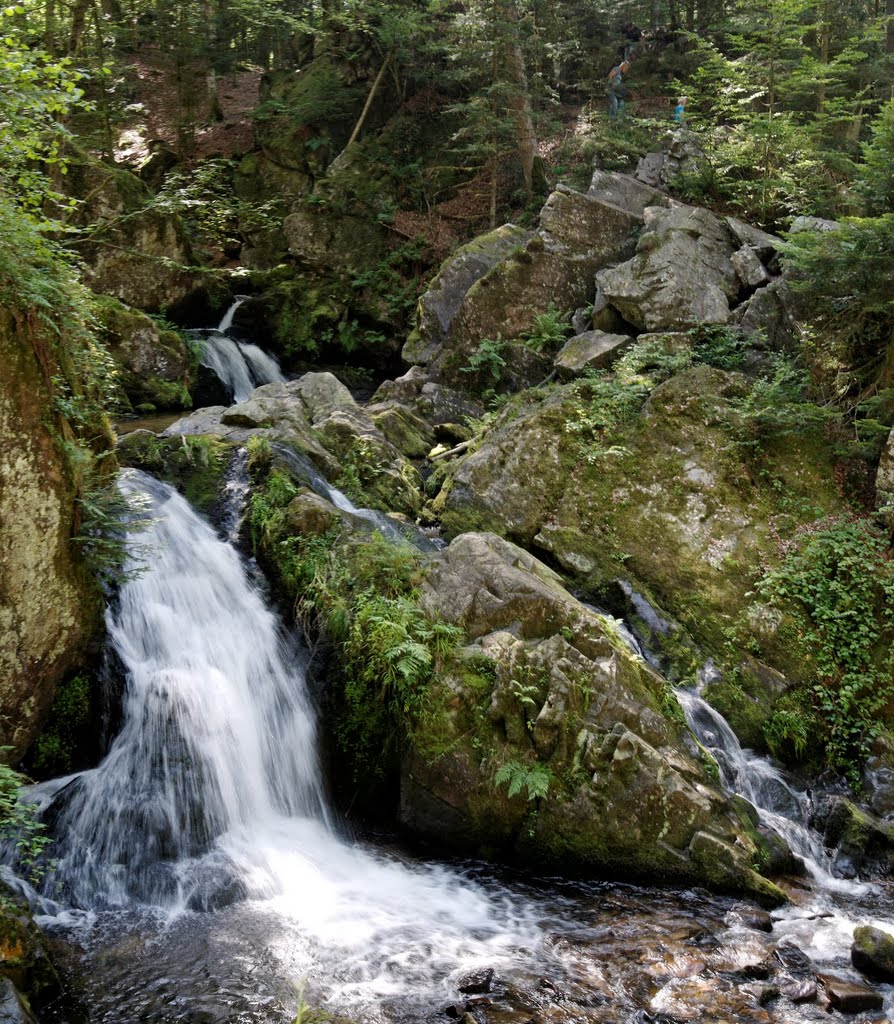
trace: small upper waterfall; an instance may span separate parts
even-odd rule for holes
[[[269,383],[285,381],[276,359],[255,345],[236,341],[227,335],[232,326],[235,313],[245,298],[238,298],[227,310],[217,328],[207,331],[197,332],[203,346],[201,360],[202,364],[214,370],[225,386],[232,391],[235,403],[245,401],[256,387]]]

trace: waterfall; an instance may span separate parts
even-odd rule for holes
[[[693,691],[678,689],[675,693],[693,732],[717,762],[724,788],[745,798],[754,806],[764,824],[785,839],[791,849],[803,862],[812,879],[820,888],[853,893],[861,889],[860,885],[833,876],[831,860],[818,833],[809,827],[809,795],[795,788],[769,759],[742,748],[734,732],[721,714]]]
[[[195,332],[202,345],[201,363],[215,371],[220,380],[232,393],[234,402],[244,402],[256,387],[273,382],[281,382],[285,379],[276,360],[256,345],[237,341],[228,336],[236,311],[245,299],[241,296],[227,310],[217,328],[207,331]]]
[[[212,880],[202,860],[225,834],[274,827],[279,817],[307,818],[328,829],[316,757],[315,731],[300,659],[280,638],[277,622],[246,575],[237,553],[214,533],[172,488],[138,472],[128,470],[122,477],[122,491],[149,495],[154,522],[146,539],[153,566],[129,581],[106,614],[110,641],[127,670],[123,727],[103,764],[75,779],[57,798],[62,805],[55,826],[59,839],[53,852],[58,862],[49,884],[62,880],[72,901],[83,906],[124,903],[133,899],[165,904],[201,903]],[[219,873],[226,858],[216,857],[211,867]]]

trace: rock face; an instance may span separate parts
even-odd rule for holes
[[[749,892],[771,904],[783,898],[777,889],[751,869],[755,849],[723,794],[711,786],[667,684],[620,643],[611,641],[602,618],[566,593],[560,577],[526,552],[490,533],[461,535],[433,561],[423,587],[422,606],[427,613],[464,628],[473,643],[465,652],[468,670],[441,679],[434,703],[442,712],[426,719],[415,732],[402,778],[401,821],[410,830],[462,848],[520,856],[526,861],[640,877],[709,881],[715,887]],[[509,776],[547,780],[548,794],[535,796],[534,782],[519,782],[520,794],[511,797],[493,781],[502,765]]]
[[[629,322],[646,331],[670,330],[702,323],[726,323],[730,316],[730,301],[736,299],[742,286],[730,257],[738,250],[727,224],[705,210],[691,207],[677,207],[672,209],[650,208],[646,211],[645,230],[637,243],[637,255],[627,263],[599,272],[596,279],[606,298]]]
[[[53,410],[51,377],[63,374],[49,341],[32,325],[5,312],[0,315],[0,363],[3,367],[3,386],[0,390],[0,743],[10,746],[12,759],[20,757],[33,739],[63,674],[77,664],[100,622],[100,602],[72,543],[76,528],[75,489],[59,443],[59,435],[71,437],[71,430]]]
[[[371,506],[415,514],[420,503],[420,483],[417,471],[374,423],[369,414],[356,403],[348,390],[331,373],[309,373],[292,382],[268,384],[256,389],[246,401],[228,408],[211,407],[184,418],[167,429],[167,435],[213,434],[229,441],[244,441],[253,436],[261,436],[284,443],[307,455],[323,473],[349,486],[359,486]]]
[[[692,133],[684,129],[679,129],[665,136],[661,149],[647,154],[640,159],[634,176],[638,181],[654,188],[672,188],[677,185],[681,176],[697,174],[706,167],[706,157]]]
[[[637,199],[621,181],[600,183],[586,195],[562,186],[550,195],[541,212],[541,229],[531,234],[509,224],[465,247],[443,265],[432,286],[420,300],[419,325],[403,350],[404,361],[426,365],[430,378],[453,386],[468,387],[470,378],[462,372],[483,339],[515,341],[531,328],[535,317],[551,308],[568,313],[594,300],[593,272],[633,253],[634,234],[644,220]],[[535,383],[544,376],[542,363],[521,345],[510,348],[505,373],[516,386]],[[602,197],[609,194],[625,201],[625,207]]]
[[[150,311],[164,311],[176,319],[193,311],[207,309],[209,281],[191,268],[196,262],[179,219],[175,215],[150,207],[152,194],[144,183],[129,171],[112,167],[79,153],[73,155],[64,185],[66,192],[84,201],[76,213],[80,223],[92,227],[77,249],[84,262],[84,282],[97,293],[114,297],[134,308]]]
[[[189,405],[190,357],[182,337],[175,331],[161,330],[151,318],[111,298],[98,300],[103,335],[110,352],[118,365],[122,390],[133,409],[149,403],[157,409],[182,408]]]
[[[540,401],[532,398],[501,414],[473,452],[459,459],[431,506],[450,537],[469,529],[486,529],[543,552],[589,590],[607,586],[618,578],[628,580],[667,612],[683,628],[711,648],[723,642],[727,624],[744,615],[772,664],[784,672],[798,669],[778,635],[779,617],[753,599],[753,573],[777,548],[767,520],[779,510],[777,492],[761,477],[743,472],[727,456],[729,433],[737,418],[732,405],[742,386],[741,376],[698,365],[671,378],[652,393],[639,419],[623,440],[626,455],[587,461],[586,443],[567,426],[576,423],[586,405],[573,384],[558,388]],[[817,442],[790,439],[766,446],[761,463],[786,481],[786,487],[831,509],[846,508],[832,482],[832,462],[823,467]],[[686,345],[686,336],[671,336],[667,344]]]
[[[569,380],[588,370],[608,367],[633,344],[633,338],[626,335],[618,335],[594,330],[587,331],[572,338],[565,344],[554,360],[554,366],[560,380]]]

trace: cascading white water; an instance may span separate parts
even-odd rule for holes
[[[412,865],[345,841],[332,826],[320,782],[313,716],[300,655],[281,640],[276,623],[235,552],[167,485],[136,471],[124,472],[122,490],[149,496],[153,525],[138,538],[149,567],[125,584],[107,620],[110,639],[127,672],[123,726],[104,762],[94,770],[37,788],[34,797],[53,823],[55,863],[43,891],[70,906],[93,909],[151,904],[176,917],[185,910],[216,908],[240,899],[272,916],[267,947],[298,978],[325,963],[326,993],[341,1005],[367,1006],[403,991],[406,998],[447,998],[450,978],[465,969],[517,962],[520,954],[533,961],[543,933],[533,907],[496,894],[445,867]]]
[[[148,494],[155,519],[146,542],[151,546],[152,568],[126,584],[106,616],[110,640],[127,671],[123,727],[103,764],[72,782],[57,823],[56,872],[77,904],[122,903],[133,898],[177,904],[191,898],[188,862],[204,855],[223,834],[288,817],[307,817],[325,823],[325,806],[319,781],[313,721],[299,665],[279,637],[276,620],[248,581],[238,558],[170,487],[131,470],[122,477],[123,492]]]
[[[245,401],[256,387],[269,383],[285,381],[277,360],[256,345],[238,342],[228,336],[236,311],[245,299],[240,297],[227,310],[217,328],[209,332],[196,332],[202,346],[201,362],[215,372],[225,386],[232,391],[235,403]]]
[[[809,802],[807,794],[796,789],[770,760],[742,747],[727,721],[710,705],[693,691],[678,688],[676,695],[691,728],[701,743],[714,757],[719,767],[724,788],[743,797],[753,805],[766,825],[778,833],[801,860],[816,884],[826,890],[839,890],[853,893],[861,887],[851,882],[833,876],[831,860],[818,833],[809,827]]]

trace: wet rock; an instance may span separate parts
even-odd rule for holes
[[[799,979],[814,975],[814,969],[812,961],[799,947],[790,942],[784,942],[777,946],[774,952],[774,956],[788,973]]]
[[[767,1005],[778,998],[780,994],[780,990],[778,986],[771,984],[762,984],[755,982],[751,982],[741,986],[741,990],[753,998],[756,1004],[762,1007]]]
[[[609,302],[631,323],[646,332],[693,326],[697,323],[727,323],[730,315],[730,300],[737,297],[740,283],[730,258],[736,250],[730,231],[726,224],[705,210],[689,207],[668,209],[649,208],[646,212],[646,228],[637,245],[637,255],[627,262],[597,273],[597,281]]]
[[[459,991],[464,994],[472,995],[489,993],[492,988],[495,972],[491,967],[483,970],[470,973],[462,978],[458,984]]]
[[[817,800],[811,825],[823,832],[825,846],[835,849],[835,862],[844,870],[852,869],[855,873],[885,876],[894,868],[894,825],[882,821],[843,796],[833,794]]]
[[[794,1003],[804,1003],[816,1001],[818,994],[818,988],[815,980],[810,978],[806,978],[798,981],[791,981],[782,985],[780,991],[783,996]]]
[[[0,975],[0,1024],[38,1024],[37,1020],[28,1007],[27,1002],[19,992],[9,977]]]
[[[596,330],[592,330],[571,338],[563,347],[554,360],[554,365],[560,380],[569,380],[589,370],[608,367],[633,345],[633,340],[630,336],[611,334]]]
[[[854,942],[851,949],[851,959],[854,966],[864,974],[874,980],[889,982],[894,981],[894,936],[878,928],[867,926],[854,928]]]
[[[770,915],[767,911],[755,907],[737,906],[727,916],[728,921],[746,928],[768,933],[773,931],[773,924]]]
[[[856,1014],[866,1011],[881,1010],[884,1005],[884,997],[881,993],[865,984],[848,980],[833,975],[821,974],[817,978],[823,985],[827,999],[832,1007],[844,1013]]]

